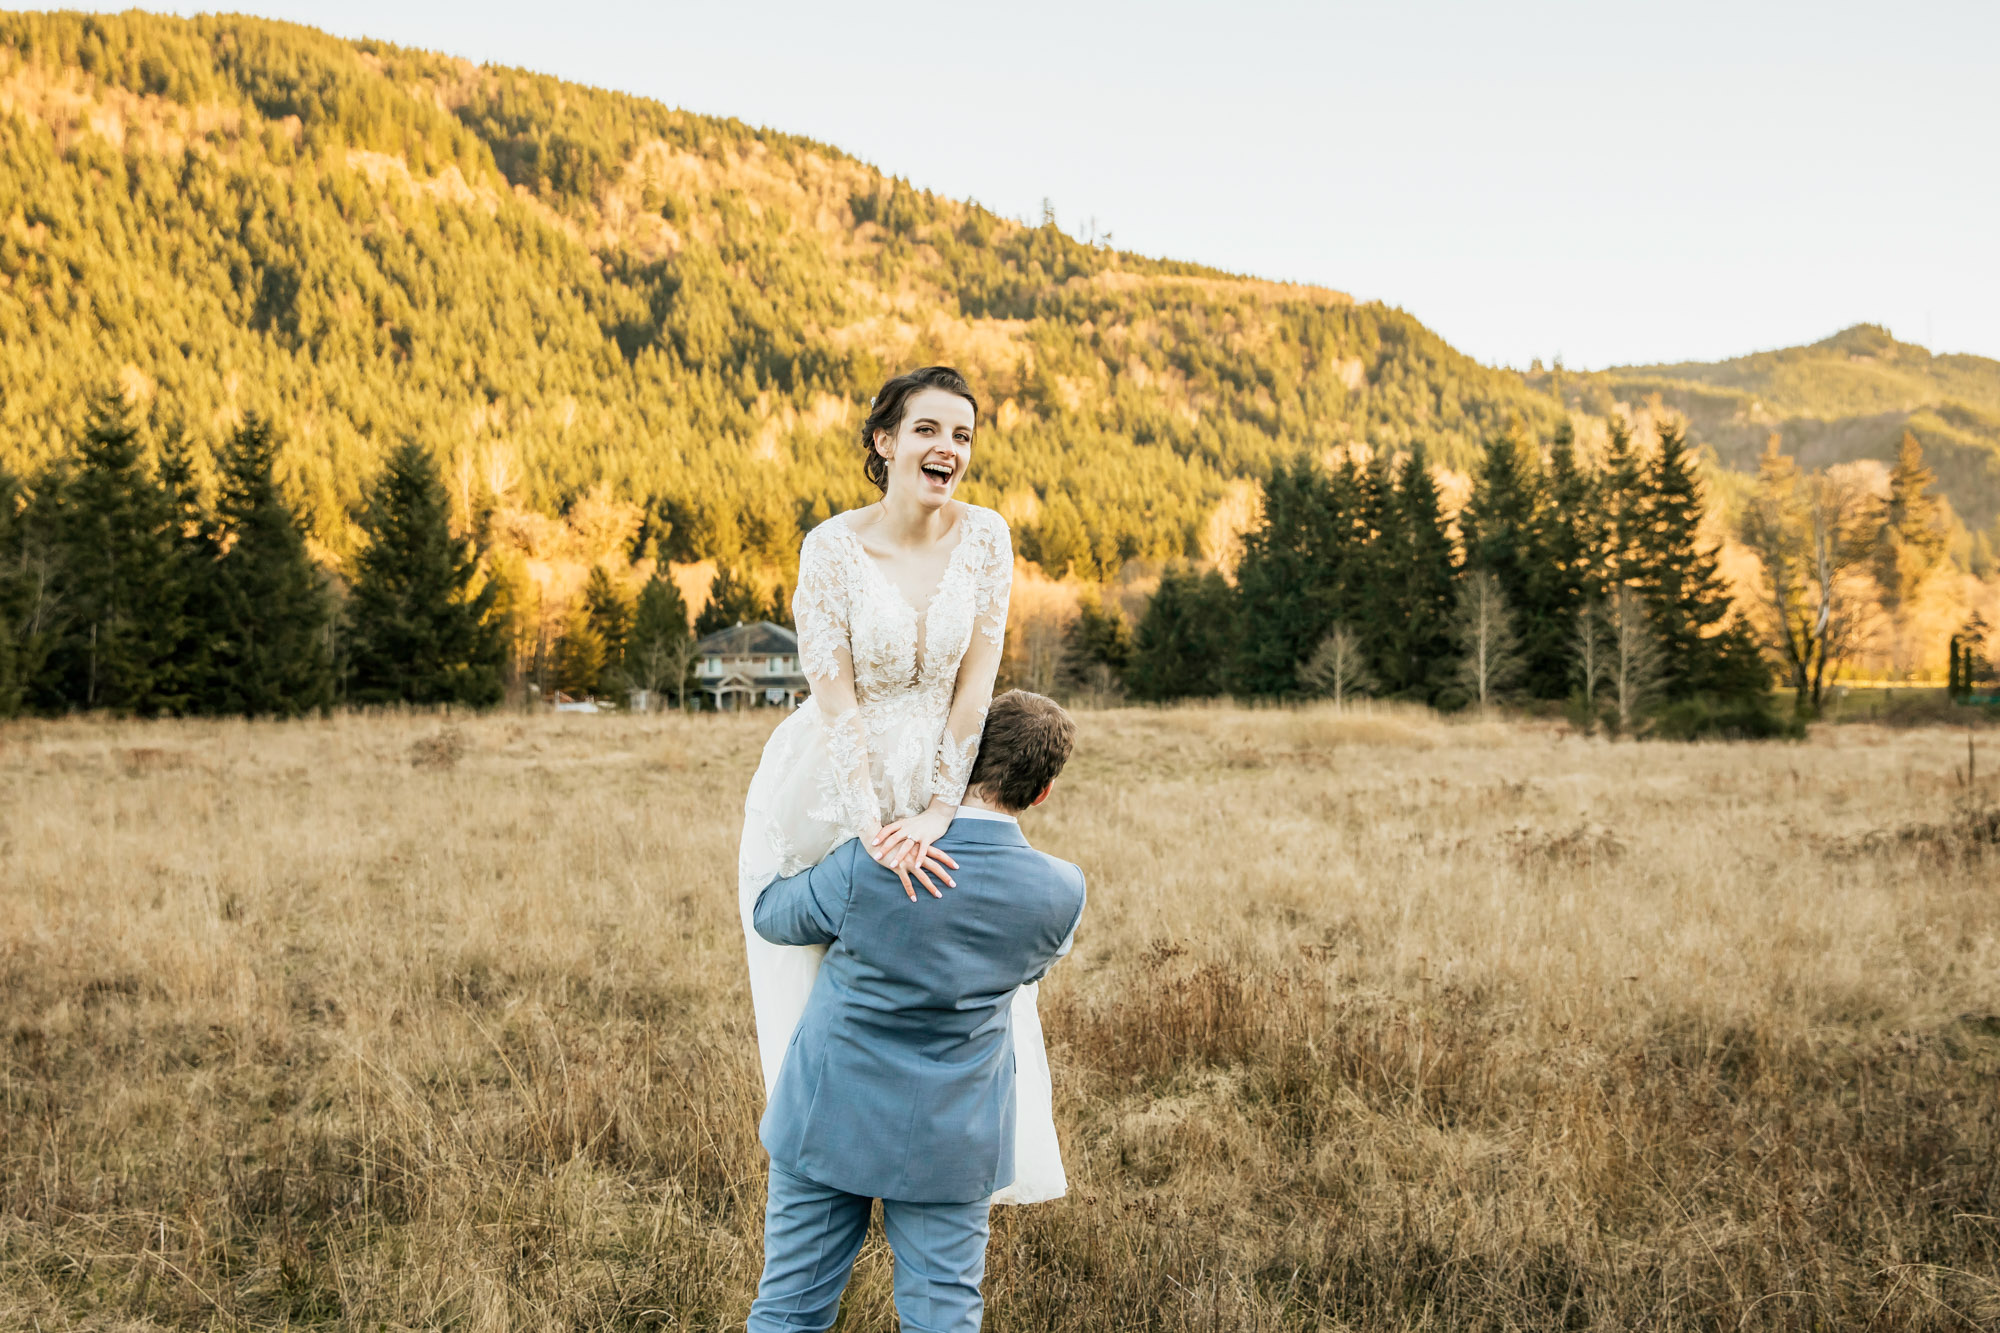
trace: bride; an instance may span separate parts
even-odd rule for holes
[[[931,846],[950,827],[971,771],[1001,656],[1012,570],[1011,542],[1005,522],[996,512],[951,498],[970,461],[977,405],[966,381],[953,369],[934,365],[891,379],[874,400],[861,432],[866,476],[884,494],[879,502],[834,516],[805,536],[793,606],[801,668],[811,683],[811,698],[774,730],[749,787],[739,860],[739,895],[763,1074],[768,1095],[816,977],[825,948],[774,946],[755,933],[750,914],[765,884],[813,866],[844,840],[861,836],[875,860],[895,870],[910,894],[912,874],[935,896],[929,876],[955,864]],[[1067,1189],[1052,1118],[1050,1077],[1033,984],[1020,989],[1012,1005],[1017,1095],[1017,1180],[994,1196],[995,1203],[1031,1203],[1061,1196]]]

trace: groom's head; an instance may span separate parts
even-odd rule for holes
[[[968,789],[985,803],[1010,814],[1040,803],[1073,751],[1076,725],[1063,708],[1050,698],[1021,690],[1010,690],[994,699],[988,711]]]

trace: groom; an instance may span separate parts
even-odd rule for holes
[[[749,1333],[829,1329],[863,1239],[874,1198],[882,1198],[885,1231],[893,1252],[895,1301],[903,1333],[970,1333],[980,1325],[990,1195],[1013,1181],[1016,1101],[1010,1003],[1018,986],[1037,980],[1069,947],[1086,897],[1081,871],[1029,847],[1017,821],[1022,810],[1042,803],[1074,746],[1074,722],[1053,700],[1016,690],[992,701],[965,801],[938,844],[957,870],[955,891],[942,900],[907,898],[898,879],[851,839],[813,869],[767,886],[753,909],[756,931],[774,944],[830,946],[760,1125],[770,1159],[764,1270],[748,1322]]]

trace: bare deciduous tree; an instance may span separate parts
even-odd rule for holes
[[[1597,720],[1597,691],[1610,677],[1611,646],[1608,635],[1607,616],[1602,604],[1593,600],[1579,607],[1571,643],[1575,674],[1581,691],[1588,728],[1594,728]]]
[[[1337,712],[1343,711],[1345,698],[1348,694],[1364,695],[1372,692],[1377,686],[1366,665],[1362,638],[1347,624],[1336,624],[1320,642],[1299,672],[1302,681],[1315,692],[1332,697]]]
[[[1460,589],[1453,629],[1462,656],[1459,673],[1483,710],[1519,678],[1524,666],[1510,612],[1497,578],[1488,571],[1478,570],[1467,575]]]
[[[1870,570],[1881,528],[1881,503],[1857,477],[1841,472],[1804,474],[1792,459],[1779,452],[1775,436],[1762,459],[1756,490],[1742,524],[1743,538],[1762,562],[1762,627],[1766,638],[1783,663],[1801,715],[1820,713],[1828,684],[1869,639],[1871,598]]]
[[[1607,608],[1607,637],[1606,683],[1612,691],[1620,734],[1631,735],[1636,723],[1658,687],[1663,667],[1662,651],[1640,595],[1630,585],[1618,584]]]
[[[677,635],[667,634],[653,636],[629,646],[625,663],[626,674],[631,685],[652,695],[664,694],[669,687],[674,691],[677,708],[686,709],[686,679],[695,654],[697,641],[691,631]]]

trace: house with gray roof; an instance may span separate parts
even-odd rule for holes
[[[769,621],[740,624],[705,637],[695,647],[695,673],[698,687],[717,711],[763,706],[795,707],[809,692],[809,684],[799,667],[797,632]]]

